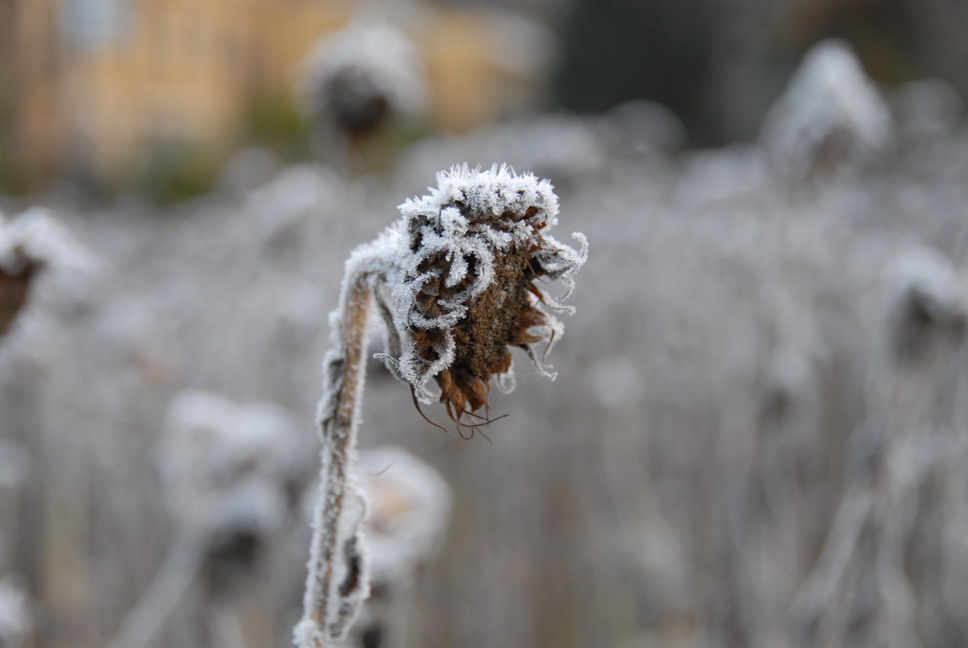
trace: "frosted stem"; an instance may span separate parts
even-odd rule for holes
[[[333,319],[337,341],[336,350],[327,359],[326,380],[319,418],[322,441],[319,493],[314,514],[314,528],[304,604],[304,617],[296,629],[296,643],[305,648],[326,648],[327,642],[343,638],[368,592],[359,533],[365,513],[364,500],[350,473],[355,458],[357,431],[359,424],[366,365],[367,324],[373,301],[372,291],[366,274],[348,278],[344,288],[339,309]]]

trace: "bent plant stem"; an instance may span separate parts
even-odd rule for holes
[[[358,497],[350,472],[355,453],[366,368],[365,352],[368,322],[373,303],[372,275],[360,274],[347,282],[341,301],[337,323],[338,348],[337,356],[330,359],[325,392],[336,389],[335,406],[328,413],[322,409],[319,422],[323,441],[321,453],[320,489],[314,514],[314,530],[304,604],[303,645],[315,648],[324,648],[327,640],[339,637],[355,615],[351,605],[344,610],[346,597],[354,588],[365,587],[365,580],[359,576],[360,565],[350,565],[342,583],[337,583],[337,563],[344,558],[340,541],[345,539],[347,497]],[[323,405],[334,396],[330,392],[323,395]]]

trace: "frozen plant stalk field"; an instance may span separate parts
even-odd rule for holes
[[[210,563],[244,567],[242,585],[222,589],[197,579],[174,604],[149,644],[157,647],[287,646],[302,613],[319,441],[310,422],[319,398],[319,360],[330,346],[325,315],[339,307],[347,251],[363,245],[353,262],[396,278],[374,296],[375,321],[388,322],[390,367],[371,358],[380,346],[356,340],[367,377],[360,450],[393,443],[432,466],[450,487],[450,516],[436,553],[395,583],[392,597],[374,580],[379,632],[365,606],[346,646],[511,648],[662,645],[669,647],[956,646],[968,644],[968,547],[968,360],[965,331],[968,279],[968,131],[962,107],[941,82],[921,82],[887,93],[871,86],[835,47],[834,65],[797,77],[790,91],[829,69],[840,75],[819,85],[840,97],[863,97],[862,105],[779,103],[757,142],[673,155],[652,144],[650,124],[610,117],[549,116],[497,126],[459,138],[435,137],[412,146],[388,174],[347,179],[320,165],[289,165],[255,186],[212,194],[163,212],[130,199],[92,212],[62,193],[42,200],[95,264],[75,272],[49,259],[0,342],[0,579],[11,596],[9,636],[26,648],[101,648],[122,630],[193,519],[171,506],[170,474],[196,473],[235,534],[212,537],[260,540],[253,560]],[[502,160],[553,182],[568,226],[585,232],[594,247],[570,303],[579,310],[554,354],[557,382],[534,379],[542,371],[515,351],[516,393],[485,392],[491,415],[481,406],[477,380],[506,373],[502,352],[461,357],[460,296],[488,290],[475,282],[499,246],[554,215],[541,182],[526,182],[539,209],[503,231],[479,232],[487,247],[443,235],[475,230],[476,212],[446,209],[465,172],[445,177],[428,198],[405,202],[401,223],[375,243],[393,248],[393,266],[366,265],[367,243],[389,223],[402,196],[417,195],[438,170],[462,160],[485,169]],[[547,308],[538,323],[530,291],[516,304],[538,361],[555,329],[550,299],[559,289],[538,284]],[[585,257],[548,237],[540,228],[542,251],[519,266],[562,278]],[[469,441],[461,440],[444,404],[421,404],[424,414],[453,431],[445,433],[424,421],[412,401],[445,390],[466,437],[480,416],[501,417]],[[418,497],[389,493],[371,517],[385,538]],[[290,421],[283,445],[231,422],[242,411],[248,420]],[[231,495],[247,482],[273,494],[249,518]],[[404,462],[384,456],[362,474],[403,478]],[[22,206],[7,201],[3,228],[24,217]],[[424,299],[435,290],[451,299],[438,313]],[[334,401],[323,401],[322,417],[338,416]],[[202,449],[171,453],[173,440]],[[822,111],[782,117],[796,106]],[[185,402],[220,404],[199,412]]]

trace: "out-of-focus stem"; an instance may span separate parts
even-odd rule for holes
[[[354,488],[348,477],[355,451],[365,378],[366,360],[367,325],[373,301],[372,289],[364,275],[349,279],[341,298],[338,336],[341,355],[337,360],[341,365],[341,380],[327,380],[326,390],[337,389],[336,406],[329,416],[322,416],[320,422],[323,437],[319,493],[314,514],[315,521],[304,605],[303,628],[310,624],[314,632],[303,634],[312,648],[326,648],[324,642],[332,633],[327,625],[337,612],[333,607],[342,604],[336,591],[340,584],[334,582],[337,562],[343,559],[340,550],[340,527],[348,490]],[[324,402],[331,396],[324,393]]]
[[[160,630],[164,628],[177,606],[191,587],[199,573],[201,563],[198,538],[188,530],[183,530],[174,543],[171,551],[137,604],[125,617],[115,637],[107,644],[108,648],[140,648],[149,646]]]

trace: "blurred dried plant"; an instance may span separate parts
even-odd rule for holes
[[[242,597],[273,541],[284,530],[291,517],[307,470],[305,441],[287,412],[267,403],[238,404],[217,395],[204,392],[180,392],[169,406],[158,454],[159,466],[169,507],[180,528],[167,557],[138,603],[128,614],[111,646],[127,648],[148,645],[169,619],[178,601],[197,583],[208,605],[198,612],[213,635],[244,636],[243,622],[227,602]]]
[[[0,338],[6,333],[26,304],[33,285],[43,269],[50,265],[62,275],[69,275],[92,267],[93,259],[87,250],[79,244],[63,225],[56,220],[48,210],[41,208],[31,208],[8,222],[0,212]]]
[[[394,120],[419,114],[424,105],[426,86],[422,61],[415,47],[401,31],[388,25],[379,23],[354,23],[341,31],[322,37],[306,57],[298,89],[303,105],[313,121],[326,157],[340,161],[339,149],[357,150]]]
[[[372,593],[351,633],[351,644],[366,648],[375,648],[394,643],[396,616],[393,612],[406,605],[418,569],[435,555],[443,539],[452,498],[450,488],[436,470],[399,447],[381,446],[362,453],[357,468],[362,488],[371,504],[365,531]]]
[[[828,40],[815,45],[806,56],[784,94],[772,108],[763,126],[762,140],[780,174],[787,180],[799,183],[821,180],[855,170],[886,150],[892,139],[890,111],[873,82],[868,78],[850,45],[840,40]]]

